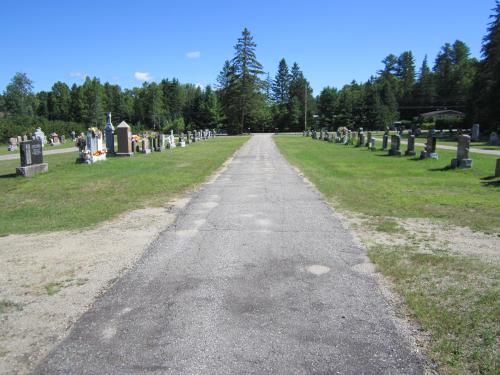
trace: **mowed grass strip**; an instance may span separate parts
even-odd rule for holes
[[[411,157],[387,157],[387,151],[369,151],[366,147],[359,148],[326,142],[300,136],[276,136],[275,140],[280,150],[290,162],[300,168],[328,199],[335,200],[343,208],[369,215],[408,218],[412,217],[421,218],[442,219],[449,223],[500,234],[500,179],[493,178],[497,156],[478,154],[469,154],[473,161],[473,168],[467,170],[449,169],[450,161],[456,155],[453,151],[437,150],[440,160],[427,159],[422,161]],[[407,145],[402,145],[403,155]],[[421,148],[417,147],[417,156]]]
[[[401,247],[389,246],[376,246],[369,250],[369,256],[381,272],[392,280],[398,293],[404,298],[405,302],[421,325],[424,330],[430,333],[429,356],[440,365],[440,373],[447,374],[498,374],[500,359],[497,340],[500,335],[500,268],[496,266],[471,257],[451,255],[446,253],[423,253],[410,246]]]
[[[45,161],[49,163],[49,172],[31,178],[15,177],[15,168],[19,165],[19,161],[0,161],[0,235],[75,229],[89,227],[129,210],[147,207],[163,207],[169,199],[180,193],[201,183],[222,165],[249,137],[220,137],[192,144],[185,148],[178,148],[148,155],[137,154],[130,158],[113,158],[91,165],[75,164],[76,153],[45,156]]]
[[[438,150],[441,160],[413,160],[407,157],[386,157],[387,152],[370,152],[365,149],[312,140],[304,137],[280,136],[275,138],[279,148],[288,160],[301,169],[326,197],[344,209],[369,215],[376,230],[388,235],[406,230],[397,223],[397,218],[424,217],[439,219],[441,223],[450,223],[498,233],[500,218],[499,179],[490,179],[495,166],[495,157],[473,154],[474,166],[473,170],[451,170],[446,167],[455,153]],[[414,240],[410,246],[377,245],[369,249],[368,255],[382,273],[392,281],[395,288],[429,337],[428,355],[439,365],[439,372],[445,374],[475,373],[480,374],[498,374],[500,359],[498,338],[500,334],[500,267],[498,263],[468,256],[458,256],[445,251],[421,251],[418,240]]]

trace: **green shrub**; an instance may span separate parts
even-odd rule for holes
[[[55,132],[60,135],[69,136],[71,131],[74,130],[77,134],[84,131],[88,128],[84,124],[57,120],[47,120],[46,118],[35,116],[9,116],[0,118],[0,142],[6,142],[8,138],[27,134],[29,135],[33,133],[37,127],[41,127],[46,135]]]
[[[460,128],[464,128],[464,120],[462,119],[455,119],[449,118],[451,119],[440,119],[436,120],[436,129],[441,130],[441,129],[446,130],[450,128],[455,129]]]

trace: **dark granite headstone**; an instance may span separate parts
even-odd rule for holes
[[[32,140],[24,142],[21,142],[20,153],[21,162],[21,166],[24,167],[37,164],[42,164],[43,162],[42,142],[37,139],[36,140]]]

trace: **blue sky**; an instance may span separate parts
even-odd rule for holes
[[[381,60],[390,53],[398,54],[405,50],[412,50],[419,66],[425,54],[433,61],[443,43],[461,39],[469,45],[473,56],[480,57],[481,41],[486,31],[494,0],[423,0],[416,1],[390,0],[370,1],[366,0],[252,1],[225,0],[199,1],[158,1],[56,0],[22,1],[1,0],[2,15],[0,25],[0,91],[4,89],[16,71],[25,72],[34,81],[35,91],[48,90],[55,81],[60,80],[70,84],[81,81],[86,74],[126,87],[141,85],[144,79],[157,80],[176,77],[181,81],[204,85],[213,83],[225,60],[233,57],[233,47],[243,28],[248,26],[257,44],[257,57],[273,77],[279,60],[283,56],[290,65],[297,60],[316,95],[326,85],[340,87],[353,79],[364,81],[381,68]]]

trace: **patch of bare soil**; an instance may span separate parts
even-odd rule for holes
[[[152,208],[136,210],[125,214],[116,219],[89,230],[58,232],[28,235],[11,235],[0,239],[0,333],[0,374],[25,374],[58,343],[69,331],[74,322],[93,304],[94,300],[106,290],[126,271],[132,267],[148,246],[176,217],[171,208],[182,207],[188,201],[184,199],[175,202],[167,208]]]
[[[452,255],[468,256],[478,258],[486,262],[500,262],[500,236],[473,231],[469,228],[453,226],[442,222],[419,218],[404,219],[398,218],[378,218],[336,210],[335,212],[356,236],[368,247],[375,245],[406,246],[418,247],[419,251],[426,253],[434,253],[445,252]],[[380,224],[386,222],[394,223],[395,229],[386,232]]]
[[[58,343],[68,334],[72,326],[82,314],[90,308],[96,299],[112,286],[115,281],[134,265],[148,247],[174,220],[178,211],[188,204],[190,193],[184,197],[167,202],[166,207],[141,209],[126,213],[115,219],[101,224],[95,228],[78,231],[67,231],[27,235],[12,235],[0,238],[0,310],[0,374],[26,374]],[[210,176],[204,184],[212,184],[232,161],[232,156],[215,173]]]

